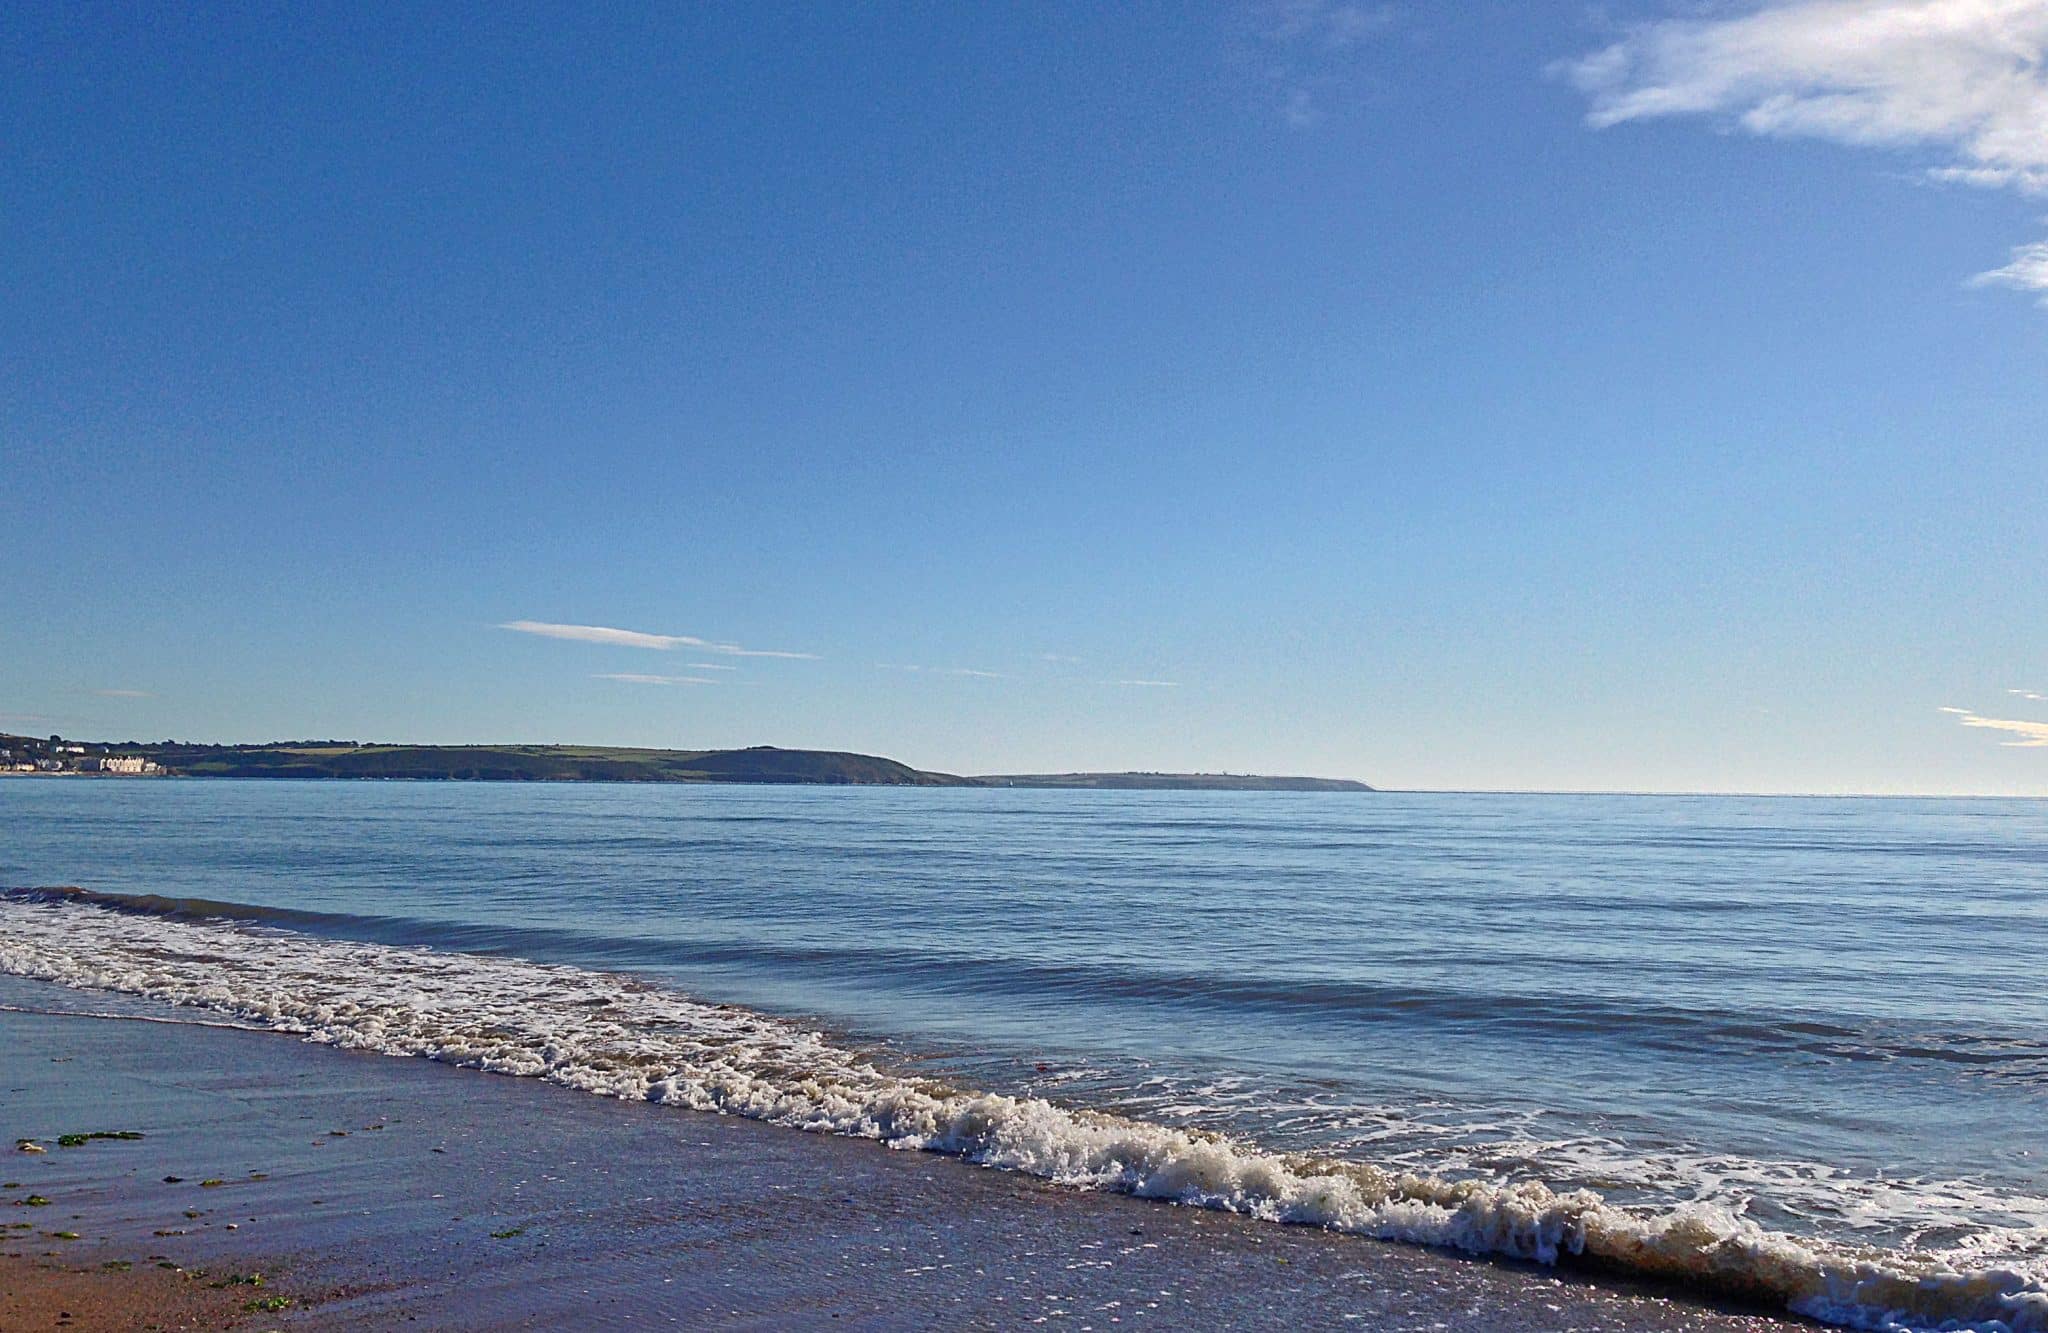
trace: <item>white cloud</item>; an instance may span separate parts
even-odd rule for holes
[[[146,699],[156,697],[153,692],[135,689],[116,688],[97,689],[93,693],[99,697],[125,699]]]
[[[534,635],[567,640],[659,650],[671,650],[682,646],[709,647],[708,641],[691,636],[663,635],[608,627],[517,620],[500,624],[498,628]]]
[[[635,673],[597,673],[592,678],[632,684],[662,686],[695,685],[710,685],[720,683],[709,678]]]
[[[1678,115],[1718,116],[1753,135],[1814,137],[1857,146],[1926,149],[1942,158],[1927,171],[1934,180],[2048,194],[2048,0],[1777,0],[1725,17],[1670,19],[1636,26],[1621,40],[1560,68],[1590,98],[1589,122],[1600,129],[1635,120]],[[2048,292],[2048,243],[2018,247],[2011,263],[1974,281]]]
[[[1079,664],[1083,659],[1077,656],[1053,652],[1043,652],[1036,655],[1036,660],[1056,664]]]
[[[2042,702],[2048,702],[2048,696],[2039,692],[2023,689],[2014,688],[2006,690],[2006,693],[2029,701]]]
[[[689,668],[695,670],[728,671],[737,671],[737,667],[731,664],[726,664],[703,662],[690,662],[685,664]]]
[[[1569,66],[1571,77],[1592,99],[1591,122],[1602,127],[1640,118],[1679,114],[1724,114],[1753,134],[1813,136],[1862,145],[1935,147],[1959,159],[1944,166],[1950,178],[2048,189],[2048,3],[2043,0],[1782,0],[1729,18],[1668,20],[1638,26],[1626,38]]]
[[[2003,746],[2021,748],[2048,748],[2048,722],[2041,722],[1985,717],[1968,710],[1944,707],[1940,711],[1956,715],[1961,726],[1996,730],[2014,734],[2021,739],[2000,742]]]
[[[2036,242],[2014,248],[2010,262],[2002,267],[1976,275],[1971,281],[1974,286],[2004,286],[2042,294],[2042,303],[2048,306],[2048,242]]]
[[[1121,687],[1162,688],[1178,688],[1181,682],[1159,679],[1120,679],[1103,683]]]
[[[696,636],[660,634],[608,627],[516,620],[502,623],[497,628],[545,637],[574,641],[666,651],[687,647],[704,652],[732,656],[816,660],[816,654],[770,650],[749,649],[737,644],[708,640]]]

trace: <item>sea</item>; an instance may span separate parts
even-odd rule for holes
[[[987,1166],[1329,1231],[1668,1279],[1859,1329],[2048,1331],[2048,802],[2034,800],[1399,793],[1214,793],[588,784],[20,779],[0,783],[0,1003],[274,1029],[303,1039],[549,1080],[570,1088],[957,1155]]]

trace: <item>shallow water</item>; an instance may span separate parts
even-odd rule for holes
[[[265,931],[21,901],[0,904],[0,948],[9,969],[192,1003],[344,1041],[464,1058],[485,1029],[519,1029],[472,1063],[512,1065],[551,1042],[574,1055],[514,1071],[647,1096],[663,1061],[695,1072],[654,1095],[953,1150],[1023,1169],[1369,1231],[1521,1252],[1605,1245],[1757,1267],[1795,1304],[1845,1323],[2048,1327],[2048,1073],[2048,803],[2016,801],[1051,792],[957,790],[13,780],[0,783],[0,883],[212,900]],[[379,987],[433,970],[411,946],[504,956],[442,977],[431,1031],[370,1002]],[[1310,1176],[1343,1166],[1432,1184],[1319,1200],[1247,1163],[1277,1151]],[[1223,1183],[1188,1174],[1185,1128],[1225,1133],[1236,1155]],[[1053,1101],[1052,1120],[958,1119],[979,1090]],[[1533,1183],[1600,1194],[1599,1209],[1501,1194]],[[674,991],[824,1028],[813,1045],[797,1028],[683,1002]],[[833,1072],[830,1107],[792,1101],[805,1065]],[[909,1114],[903,1073],[941,1079],[950,1092]],[[1847,1275],[1939,1276],[1926,1300]],[[561,1005],[599,1003],[639,1025],[595,1030]],[[1113,1152],[1065,1112],[1116,1111]],[[332,984],[322,1014],[275,1000]],[[1485,1209],[1429,1191],[1484,1181]],[[656,983],[625,992],[595,971]]]

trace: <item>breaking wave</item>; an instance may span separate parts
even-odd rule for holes
[[[311,916],[235,905],[61,891],[10,892],[0,897],[0,972],[167,1003],[341,1047],[426,1058],[603,1095],[731,1114],[809,1131],[863,1137],[1052,1180],[1364,1236],[1663,1278],[1859,1329],[2048,1333],[2048,1285],[2019,1268],[1973,1268],[1951,1256],[1850,1245],[1777,1233],[1709,1204],[1656,1208],[1614,1205],[1592,1190],[1557,1191],[1535,1179],[1452,1179],[1441,1170],[1275,1152],[1223,1135],[893,1074],[804,1028],[735,1006],[706,1003],[626,977],[587,969],[407,945],[362,943],[302,933]]]

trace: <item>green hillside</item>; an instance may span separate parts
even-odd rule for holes
[[[755,747],[741,750],[700,751],[556,745],[441,746],[314,743],[231,746],[188,745],[166,742],[133,747],[174,773],[195,776],[259,778],[517,781],[705,782],[923,786],[968,785],[966,779],[918,770],[886,758],[849,753]]]
[[[1026,774],[966,777],[920,770],[890,759],[862,754],[759,746],[731,751],[561,745],[411,745],[309,740],[247,745],[218,745],[175,742],[68,742],[0,734],[0,760],[49,762],[51,767],[73,771],[112,754],[146,757],[173,776],[322,780],[329,779],[806,784],[1186,791],[1373,791],[1367,784],[1343,779],[1147,772]]]

